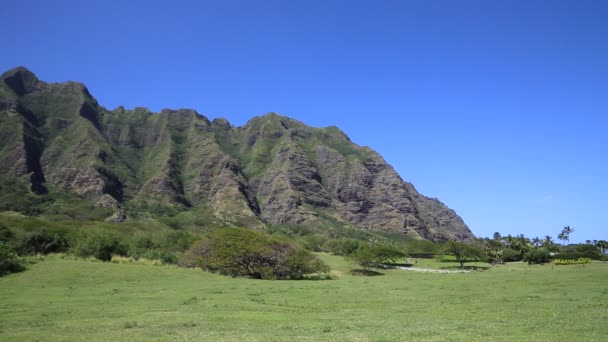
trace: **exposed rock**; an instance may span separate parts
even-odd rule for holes
[[[113,215],[109,217],[105,220],[106,222],[115,223],[121,223],[126,221],[127,219],[127,217],[125,211],[122,209],[118,209],[114,211]]]
[[[110,195],[106,194],[104,194],[99,198],[95,204],[96,207],[110,209],[116,209],[120,208],[120,203]]]
[[[127,204],[158,213],[162,207],[194,213],[211,212],[217,222],[239,223],[239,217],[254,227],[256,222],[306,224],[324,227],[328,221],[369,230],[378,230],[437,241],[449,239],[467,240],[474,236],[458,215],[439,201],[422,196],[373,150],[353,144],[345,133],[336,127],[312,128],[298,121],[273,113],[253,118],[244,127],[234,127],[225,119],[209,120],[192,109],[164,110],[158,115],[145,108],[126,109],[119,107],[110,112],[97,104],[84,85],[74,82],[46,84],[26,69],[18,68],[2,75],[0,86],[0,152],[0,176],[27,179],[34,189],[43,190],[45,186],[77,195],[101,208],[113,209],[114,213],[107,221],[118,222],[125,221]]]

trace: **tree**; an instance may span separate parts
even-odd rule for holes
[[[6,242],[0,240],[0,276],[10,273],[18,272],[23,270],[23,266],[19,263],[13,247]]]
[[[552,237],[548,235],[546,235],[541,244],[541,247],[546,249],[550,252],[557,252],[558,250],[558,248],[557,244],[553,241]]]
[[[371,246],[361,246],[353,255],[353,260],[362,267],[366,269],[371,268],[381,268],[384,264],[391,263],[395,263],[398,259],[406,257],[406,254],[400,250],[389,246],[381,245],[373,245]]]
[[[503,250],[504,246],[500,239],[485,239],[482,243],[482,248],[485,252],[488,258],[488,261],[494,264],[497,263],[503,263]]]
[[[453,241],[449,241],[444,244],[443,249],[443,253],[454,256],[460,264],[461,268],[464,268],[464,263],[471,260],[480,260],[483,256],[483,252],[479,249],[473,246],[460,242]]]
[[[519,254],[519,260],[523,259],[524,254],[530,250],[532,246],[531,245],[531,241],[522,234],[517,235],[519,236],[513,237],[510,235],[508,236],[509,240],[508,244],[509,244],[511,249],[516,250]]]
[[[608,249],[608,241],[602,240],[594,240],[596,248],[597,247],[600,251],[600,253],[603,257],[605,254],[606,249]]]
[[[505,243],[509,248],[513,249],[513,247],[512,247],[514,243],[515,239],[511,234],[508,234],[508,235],[502,238]]]
[[[564,227],[558,236],[558,239],[566,242],[566,245],[564,247],[564,253],[565,253],[567,245],[567,244],[569,241],[569,236],[575,231],[568,225]]]
[[[197,242],[187,251],[179,262],[180,266],[189,267],[199,267],[205,270],[235,277],[246,277],[258,279],[301,279],[307,274],[328,272],[329,268],[313,254],[289,241],[246,228],[226,228],[216,230],[205,235],[203,239]]]
[[[502,240],[502,237],[500,233],[499,232],[495,232],[493,235],[493,240],[498,240],[498,241]]]
[[[541,264],[548,263],[550,260],[550,252],[544,248],[535,248],[525,253],[523,260],[527,262],[529,263],[527,264]]]

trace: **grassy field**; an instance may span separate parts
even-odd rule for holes
[[[323,281],[269,281],[228,278],[194,270],[163,266],[102,263],[51,256],[30,266],[27,271],[0,278],[0,341],[73,341],[82,340],[105,341],[184,341],[440,341],[604,341],[608,339],[608,263],[597,263],[573,266],[533,266],[517,263],[465,274],[436,274],[388,270],[377,276],[350,276],[351,265],[340,257],[321,255],[332,267],[338,279]],[[423,266],[439,268],[455,266],[445,262],[425,260]]]

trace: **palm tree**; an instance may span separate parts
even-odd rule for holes
[[[509,248],[513,248],[514,238],[511,234],[506,235],[508,236],[502,237],[502,239]]]
[[[501,240],[502,238],[500,233],[499,232],[495,232],[493,235],[493,239],[496,240]]]
[[[495,239],[491,239],[487,238],[482,241],[482,247],[488,257],[490,262],[494,265],[496,263],[503,263],[502,257],[502,253],[503,245],[502,241]]]
[[[605,254],[605,252],[608,247],[608,241],[602,240],[598,240],[595,245],[599,248],[602,256],[606,255]],[[596,241],[595,239],[594,242]]]
[[[542,244],[542,240],[538,237],[534,237],[531,241],[534,246],[536,247],[540,247]]]
[[[547,234],[542,242],[542,247],[543,247],[552,252],[557,252],[558,250],[559,249],[555,247],[557,247],[551,236],[548,235]]]
[[[569,243],[569,238],[570,234],[574,232],[574,229],[573,229],[568,225],[564,227],[561,232],[558,236],[558,239],[566,242],[566,245],[564,247],[564,252],[566,251],[567,243],[568,241]]]
[[[524,234],[519,234],[514,238],[511,244],[511,248],[517,251],[519,251],[521,257],[523,258],[524,254],[530,249],[530,240],[523,235]]]

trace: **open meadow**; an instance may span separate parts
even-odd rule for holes
[[[585,265],[562,266],[513,263],[471,273],[443,274],[382,270],[378,276],[353,276],[348,273],[352,265],[342,257],[320,254],[331,267],[336,279],[316,281],[277,281],[238,279],[178,267],[95,262],[54,255],[30,265],[26,271],[0,278],[0,340],[5,341],[170,341],[174,340],[209,341],[575,341],[606,341],[608,333],[608,264],[599,262]],[[424,267],[451,267],[444,262],[424,260]]]

